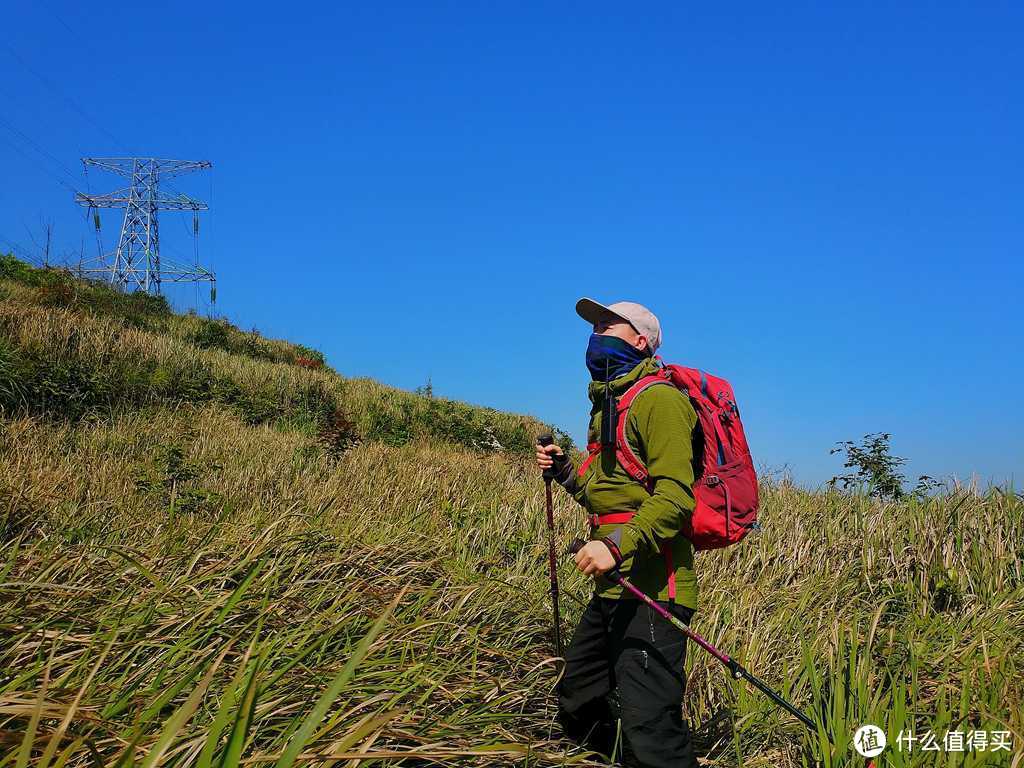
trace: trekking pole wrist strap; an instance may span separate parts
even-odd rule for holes
[[[672,541],[664,540],[660,547],[660,553],[663,559],[666,574],[668,599],[674,601],[676,597],[675,565],[672,552]],[[591,514],[589,518],[592,534],[602,525],[615,524],[621,525],[630,522],[635,515],[636,511],[624,511],[596,514]],[[615,542],[607,537],[599,539],[606,543],[616,559],[617,567],[622,561],[622,554]]]
[[[604,537],[599,540],[606,545],[612,555],[615,562],[615,568],[616,570],[623,564],[623,557],[621,552],[615,541],[609,537]]]

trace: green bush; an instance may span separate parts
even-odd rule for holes
[[[380,441],[388,445],[396,446],[405,444],[411,441],[415,435],[414,423],[409,410],[402,410],[396,414],[389,411],[380,403],[371,403],[367,406],[365,419],[366,423],[365,434],[368,439]]]
[[[168,318],[173,314],[165,297],[152,295],[142,291],[123,292],[102,281],[76,278],[71,272],[63,268],[38,269],[9,255],[0,256],[0,280],[8,280],[37,289],[36,300],[41,305],[67,308],[86,312],[95,316],[116,316],[129,325],[146,328],[152,327],[152,318]]]
[[[326,365],[325,357],[320,351],[298,344],[294,346],[296,361],[306,365],[306,367],[322,367]]]
[[[194,514],[215,511],[223,501],[221,495],[195,483],[209,472],[222,470],[222,466],[215,463],[204,464],[186,458],[184,450],[179,445],[162,445],[159,450],[154,467],[147,468],[136,481],[136,489],[155,497],[170,514]]]
[[[250,425],[280,421],[315,432],[319,427],[328,424],[339,407],[336,397],[322,382],[314,381],[296,386],[282,386],[273,381],[253,382],[244,385],[230,378],[216,376],[199,360],[167,360],[158,362],[137,357],[96,360],[80,356],[54,357],[43,350],[18,351],[0,337],[0,404],[7,410],[21,410],[50,419],[78,420],[91,412],[136,408],[148,403],[200,404],[213,401],[229,405]]]
[[[45,271],[36,269],[10,254],[0,255],[0,279],[12,280],[26,285],[35,286],[39,285],[41,278]]]
[[[227,351],[232,351],[229,332],[230,326],[224,322],[206,319],[198,319],[199,327],[194,331],[188,334],[187,338],[190,342],[203,349],[217,348]]]

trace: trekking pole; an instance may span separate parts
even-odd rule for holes
[[[558,596],[559,592],[557,570],[557,559],[555,545],[555,535],[553,511],[552,489],[551,485],[555,474],[555,457],[552,455],[553,466],[543,471],[546,493],[546,514],[548,541],[550,594],[552,603],[554,639],[557,655],[563,658],[564,652],[561,636],[561,628]],[[547,433],[538,436],[538,444],[543,447],[549,446],[554,443],[552,434]]]
[[[605,575],[644,602],[670,623],[727,667],[735,679],[745,679],[775,703],[796,717],[813,732],[817,733],[817,726],[809,717],[783,698],[766,684],[743,667],[737,662],[716,648],[681,621],[623,577],[615,568]],[[575,554],[587,543],[578,538],[573,541],[569,549],[570,554]]]

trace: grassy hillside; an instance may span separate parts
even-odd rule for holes
[[[70,766],[127,765],[601,765],[557,736],[552,695],[556,666],[551,656],[543,518],[543,488],[530,455],[538,421],[340,377],[315,352],[194,316],[172,314],[160,300],[117,293],[1,259],[0,274],[0,749],[0,765]],[[1015,493],[962,489],[926,502],[886,503],[835,491],[812,494],[786,484],[763,485],[763,530],[732,550],[698,556],[701,602],[695,628],[811,713],[837,744],[813,738],[690,646],[687,717],[700,722],[727,706],[737,720],[733,738],[712,746],[708,760],[722,766],[860,765],[848,743],[856,725],[873,721],[890,731],[1011,730],[1018,761],[1024,746],[1024,506]],[[1011,765],[1011,752],[948,755],[886,751],[888,765]],[[588,585],[566,565],[562,571],[567,624],[576,618]],[[584,528],[579,509],[559,493],[556,509],[563,546]]]

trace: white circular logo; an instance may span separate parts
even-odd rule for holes
[[[854,746],[856,750],[861,756],[868,757],[873,757],[879,755],[884,749],[886,745],[886,736],[884,731],[880,727],[870,724],[865,724],[858,728],[854,735]]]

